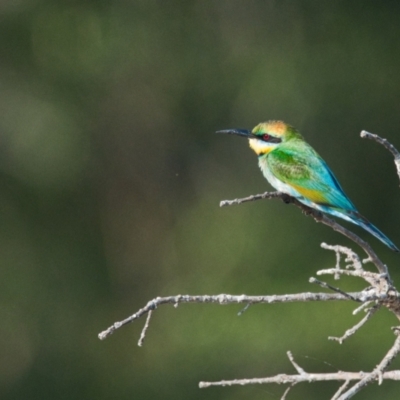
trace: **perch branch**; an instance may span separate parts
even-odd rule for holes
[[[316,222],[320,222],[330,227],[335,231],[340,233],[359,245],[366,253],[380,272],[380,273],[388,275],[388,271],[387,268],[372,249],[368,243],[352,232],[345,228],[335,221],[320,212],[309,207],[303,204],[293,197],[281,192],[266,192],[262,194],[253,195],[243,198],[239,198],[232,200],[224,200],[220,202],[220,207],[234,205],[238,205],[247,202],[265,199],[271,199],[278,198],[287,204],[292,203],[301,209],[305,214],[313,217]]]

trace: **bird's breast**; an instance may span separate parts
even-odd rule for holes
[[[298,192],[293,187],[277,178],[272,172],[268,164],[268,156],[260,156],[259,159],[259,166],[264,176],[273,188],[279,191],[287,194],[296,198],[300,196]]]

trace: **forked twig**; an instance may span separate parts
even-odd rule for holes
[[[116,322],[107,329],[98,335],[99,339],[103,340],[122,327],[140,318],[164,304],[171,304],[175,306],[182,303],[213,303],[222,305],[233,304],[266,304],[285,303],[298,302],[321,301],[349,300],[349,295],[361,301],[370,301],[378,299],[374,293],[367,295],[363,292],[356,292],[344,295],[339,293],[318,293],[306,292],[304,293],[279,295],[261,296],[233,295],[226,294],[212,295],[183,295],[163,297],[158,297],[151,300],[142,308],[132,315],[121,321]],[[145,325],[145,332],[148,326]]]
[[[363,372],[345,372],[341,371],[334,373],[306,373],[302,375],[296,374],[279,374],[271,377],[259,378],[224,380],[213,382],[209,382],[203,381],[199,383],[199,388],[208,388],[214,386],[227,386],[261,384],[269,384],[273,383],[280,384],[298,384],[304,382],[341,381],[359,381],[370,375]],[[400,381],[400,370],[390,371],[382,373],[382,380],[393,380]],[[378,380],[378,376],[373,376],[371,382],[374,380]],[[343,400],[351,397],[339,397],[338,399]]]
[[[345,334],[341,337],[335,337],[331,336],[327,338],[330,340],[334,340],[337,341],[341,344],[342,344],[344,340],[345,340],[356,333],[376,312],[380,307],[380,305],[376,305],[376,306],[371,308],[367,313],[365,317],[350,329],[346,330]]]

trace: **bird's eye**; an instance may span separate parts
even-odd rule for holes
[[[265,141],[269,141],[271,137],[269,134],[264,134],[262,137],[263,140]]]

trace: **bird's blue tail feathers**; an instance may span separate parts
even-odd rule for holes
[[[364,217],[354,208],[350,209],[346,209],[326,204],[319,204],[312,202],[306,198],[302,196],[297,196],[298,200],[304,204],[312,208],[317,209],[323,212],[345,220],[361,227],[368,232],[374,236],[382,242],[392,250],[396,252],[400,252],[399,248],[384,234]]]
[[[349,218],[348,220],[361,227],[374,236],[382,242],[392,250],[396,252],[400,252],[399,248],[384,234],[364,217],[356,211],[349,211],[345,213]]]

